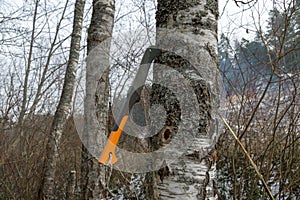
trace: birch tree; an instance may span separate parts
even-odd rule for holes
[[[181,115],[183,111],[176,99],[176,96],[172,95],[170,91],[158,86],[153,85],[152,104],[164,104],[164,108],[168,108],[165,128],[151,140],[153,149],[161,148],[166,145],[179,134],[179,126],[183,127],[183,134],[188,134],[189,121],[198,120],[197,133],[191,138],[183,138],[189,140],[194,140],[192,145],[189,147],[183,142],[180,149],[168,149],[168,151],[175,153],[182,151],[183,155],[169,163],[167,162],[162,163],[162,169],[152,174],[148,194],[148,199],[215,199],[214,189],[215,174],[214,176],[216,153],[212,147],[217,138],[218,134],[215,112],[218,107],[219,102],[219,80],[217,56],[216,52],[217,46],[217,28],[218,6],[217,1],[213,0],[203,0],[199,1],[187,0],[158,0],[158,4],[156,16],[156,22],[157,32],[156,43],[159,48],[164,49],[171,53],[164,53],[158,62],[164,65],[171,66],[181,72],[188,74],[187,78],[193,83],[197,83],[194,90],[196,98],[198,99],[198,106],[200,117],[193,113],[193,107],[189,113],[190,119],[184,122]],[[180,88],[181,77],[177,75],[171,70],[166,70],[164,69],[158,72],[154,72],[154,81],[162,80],[161,83],[167,84],[180,91],[184,102],[189,102],[192,97],[185,95],[185,88]],[[191,64],[197,70],[193,72],[185,69],[185,62]],[[172,52],[184,58],[187,61],[183,62],[172,55]]]
[[[58,160],[58,150],[60,145],[60,141],[62,136],[63,129],[67,118],[70,113],[74,87],[75,81],[76,67],[78,63],[80,47],[81,36],[82,26],[82,22],[84,10],[85,0],[76,0],[74,11],[73,29],[71,43],[68,65],[66,70],[64,82],[63,89],[59,103],[56,110],[50,133],[48,140],[46,152],[46,158],[44,164],[44,173],[42,182],[40,188],[39,194],[40,198],[53,198],[52,194],[55,186],[55,180],[56,164]]]
[[[105,174],[105,166],[99,164],[93,154],[98,151],[99,142],[105,140],[105,138],[99,138],[99,132],[103,133],[107,136],[108,103],[109,83],[108,79],[109,71],[109,54],[110,44],[114,22],[115,2],[114,0],[93,0],[93,9],[91,22],[88,31],[87,48],[88,60],[86,72],[86,94],[84,106],[84,112],[85,120],[83,142],[82,156],[81,179],[82,199],[99,199],[107,197]],[[103,66],[107,69],[105,71],[101,70]]]

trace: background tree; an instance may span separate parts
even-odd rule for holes
[[[293,164],[298,162],[299,142],[299,130],[297,124],[299,120],[298,110],[299,94],[296,86],[299,82],[299,72],[296,68],[291,56],[299,53],[299,43],[290,43],[297,40],[293,23],[297,15],[295,11],[297,1],[283,2],[274,1],[275,7],[270,13],[267,30],[262,31],[260,20],[256,24],[256,37],[252,40],[241,39],[233,48],[228,38],[222,36],[220,49],[221,69],[225,74],[224,79],[228,94],[227,98],[228,120],[256,163],[264,178],[270,188],[275,199],[296,199],[299,189],[295,184],[299,181],[293,177],[298,176],[296,172],[298,167]],[[236,144],[226,132],[221,138],[219,142],[220,161],[218,163],[218,174],[220,191],[222,198],[245,199],[267,199],[267,194],[262,183],[242,152],[238,149]]]
[[[61,139],[66,121],[67,118],[70,113],[73,94],[74,90],[75,82],[76,67],[78,63],[80,48],[82,25],[84,10],[85,0],[77,0],[75,4],[74,13],[73,30],[71,40],[71,45],[68,63],[65,75],[63,88],[60,100],[55,113],[47,145],[46,153],[46,157],[44,165],[44,171],[43,182],[41,183],[40,198],[52,198],[55,182],[55,173],[57,166],[57,162],[59,154],[59,150],[61,143]]]
[[[1,64],[1,100],[1,118],[4,117],[3,126],[1,126],[1,153],[1,185],[0,196],[5,199],[10,198],[14,198],[37,199],[38,190],[42,175],[43,164],[43,160],[45,156],[45,139],[47,138],[51,124],[52,118],[62,90],[63,77],[68,59],[70,33],[71,33],[72,22],[73,4],[68,1],[64,2],[58,7],[54,6],[53,2],[45,1],[31,1],[27,2],[1,1],[1,47],[0,56],[3,61]]]

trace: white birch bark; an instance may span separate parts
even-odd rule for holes
[[[215,152],[211,151],[218,135],[217,123],[215,114],[219,104],[219,76],[217,68],[217,18],[218,6],[216,0],[202,0],[198,1],[188,0],[159,0],[156,18],[157,22],[157,46],[161,48],[177,54],[189,61],[196,69],[200,73],[200,77],[194,73],[189,74],[192,80],[199,79],[203,84],[199,86],[199,91],[203,92],[194,95],[200,95],[203,100],[200,104],[200,111],[199,134],[195,134],[193,145],[185,147],[183,143],[182,148],[186,150],[184,154],[180,158],[159,171],[157,174],[161,177],[160,181],[157,175],[153,177],[153,193],[148,193],[150,199],[176,199],[180,200],[189,199],[216,199],[213,187],[215,176],[215,160],[216,156]],[[172,74],[173,72],[164,71],[159,73],[158,78],[167,82],[175,88],[180,80],[179,76]],[[163,132],[154,141],[154,146],[160,143],[165,144]],[[183,95],[183,98],[188,102],[190,97]],[[178,152],[178,149],[169,149],[169,151]],[[173,126],[175,122],[171,120],[169,126]],[[165,91],[157,91],[163,95]],[[180,125],[185,127],[189,124]],[[193,115],[190,116],[192,121]],[[171,60],[169,64],[173,64]],[[171,76],[173,78],[166,78]],[[172,135],[173,138],[177,137]]]
[[[67,117],[70,113],[74,87],[75,83],[76,73],[76,67],[78,63],[80,47],[81,36],[82,26],[82,22],[84,10],[85,0],[76,0],[74,11],[73,29],[72,34],[70,52],[64,80],[63,90],[61,96],[52,124],[50,134],[48,140],[46,152],[46,157],[44,165],[44,174],[42,183],[40,189],[39,194],[39,198],[44,198],[49,199],[56,198],[53,195],[55,184],[55,180],[56,164],[58,160],[58,151],[60,143]]]

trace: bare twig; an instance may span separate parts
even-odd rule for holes
[[[235,133],[231,128],[224,118],[220,115],[220,117],[224,123],[227,128],[228,128],[230,132],[233,136],[234,138],[238,143],[243,151],[250,162],[251,164],[254,168],[258,176],[263,183],[264,186],[268,193],[269,197],[273,200],[275,200],[275,198],[273,196],[271,191],[263,177],[258,168],[249,154],[242,143],[241,142]]]

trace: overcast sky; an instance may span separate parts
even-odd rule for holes
[[[238,39],[245,38],[250,39],[255,36],[256,28],[259,24],[263,29],[266,27],[269,12],[273,7],[273,0],[258,0],[256,4],[250,9],[248,5],[240,5],[240,8],[235,4],[233,0],[219,0],[219,10],[220,14],[219,23],[219,34],[224,33],[232,39]],[[246,29],[248,29],[250,33],[246,33]]]
[[[239,8],[234,2],[234,0],[219,0],[219,10],[220,14],[219,23],[219,33],[223,32],[235,38],[248,37],[252,37],[255,31],[254,22],[257,24],[259,19],[261,22],[261,26],[265,27],[268,14],[270,10],[273,6],[272,0],[258,0],[254,7],[253,6],[250,10],[248,5],[242,5],[241,4]],[[117,11],[116,16],[119,17],[123,15],[127,10],[134,11],[130,7],[135,4],[139,4],[140,1],[130,0],[116,0],[116,4],[121,6],[121,11]],[[7,3],[18,6],[22,5],[24,2],[24,0],[0,0],[0,4]],[[155,13],[153,10],[153,4],[154,0],[147,0],[146,3],[148,8],[150,5],[151,15]],[[130,21],[130,17],[133,15],[129,15],[129,19],[125,17],[123,22],[117,23],[120,25],[127,21]],[[249,29],[249,34],[246,34],[246,28]],[[66,1],[61,0],[56,1],[59,2],[64,3]]]

